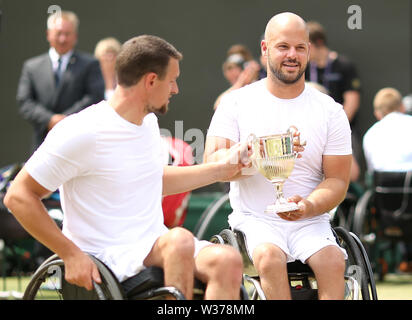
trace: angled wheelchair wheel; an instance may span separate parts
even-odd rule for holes
[[[225,206],[227,206],[229,202],[229,194],[225,193],[219,197],[214,200],[204,211],[199,219],[199,220],[194,229],[193,234],[199,239],[206,239],[212,230],[213,226],[217,223],[213,223],[218,219],[220,220],[224,214],[228,215],[230,212],[225,211]],[[214,232],[211,233],[214,234]]]
[[[367,255],[360,241],[358,242],[354,239],[354,235],[341,227],[337,227],[333,229],[337,238],[339,244],[347,251],[348,257],[346,265],[345,277],[356,280],[360,287],[361,297],[364,300],[377,300],[376,289],[373,275]]]
[[[109,269],[97,259],[91,256],[94,262],[97,266],[101,276],[102,282],[101,284],[94,283],[94,289],[90,291],[68,283],[64,280],[64,263],[57,255],[53,255],[41,264],[32,277],[32,278],[27,286],[23,296],[23,300],[124,300],[122,291],[118,281]]]

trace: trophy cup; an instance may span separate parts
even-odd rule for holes
[[[254,167],[268,180],[274,185],[275,193],[275,200],[274,204],[268,205],[264,213],[270,213],[287,212],[297,210],[298,208],[297,204],[286,200],[283,195],[283,184],[292,172],[297,154],[293,150],[293,133],[289,130],[284,134],[280,134],[257,137],[253,133],[248,136],[248,141],[251,145],[253,153],[250,158]]]

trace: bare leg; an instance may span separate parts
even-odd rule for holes
[[[158,238],[149,254],[144,261],[144,266],[155,266],[162,267],[164,271],[165,285],[168,286],[173,286],[180,290],[184,294],[187,299],[192,299],[193,295],[194,269],[194,240],[193,236],[187,229],[179,228],[174,228],[164,235]]]
[[[207,284],[205,295],[205,300],[235,300],[240,298],[240,287],[242,279],[242,275],[243,267],[240,253],[233,248],[227,245],[211,245],[201,249],[195,259],[196,270],[195,273],[196,277]]]
[[[274,300],[282,300],[291,299],[291,295],[287,271],[287,256],[280,248],[273,244],[269,243],[265,243],[256,247],[253,252],[253,257],[254,265],[259,275],[261,285],[267,299]]]
[[[327,299],[336,300],[344,298],[344,281],[345,259],[340,249],[334,246],[327,246],[317,252],[307,259],[307,262],[312,269],[314,271],[318,286],[318,296],[320,300],[325,300]]]

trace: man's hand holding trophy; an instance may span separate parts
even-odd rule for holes
[[[265,213],[276,213],[282,218],[289,220],[295,220],[300,218],[298,205],[294,202],[289,202],[283,195],[283,184],[292,172],[295,163],[295,159],[303,156],[300,153],[304,151],[305,141],[300,141],[300,133],[295,126],[290,126],[286,133],[270,135],[258,137],[252,133],[248,136],[248,143],[253,152],[250,157],[253,167],[269,181],[273,184],[275,193],[275,202],[266,207]]]

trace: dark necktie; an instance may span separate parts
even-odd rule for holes
[[[61,78],[61,69],[62,59],[63,58],[59,57],[58,62],[58,66],[55,72],[55,80],[56,86],[58,86]]]

